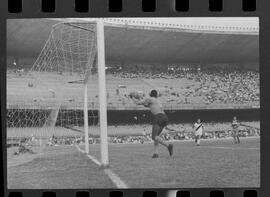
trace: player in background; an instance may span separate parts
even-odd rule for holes
[[[194,125],[193,125],[195,137],[195,142],[197,146],[200,146],[200,139],[203,134],[203,124],[202,124],[200,119],[197,119],[197,123],[196,121]]]
[[[235,143],[238,144],[240,143],[239,134],[239,129],[240,123],[238,121],[236,116],[233,117],[232,126],[232,132],[234,133],[232,133]]]
[[[154,153],[152,157],[153,158],[158,158],[158,145],[160,144],[164,146],[168,149],[170,156],[174,155],[173,154],[173,145],[171,144],[166,143],[160,136],[160,135],[162,131],[166,126],[167,129],[168,119],[168,118],[163,109],[163,107],[161,101],[156,97],[158,97],[158,93],[155,89],[150,92],[150,98],[138,97],[132,94],[130,94],[130,98],[132,99],[134,103],[138,105],[142,105],[149,108],[151,112],[153,117],[152,130],[152,138],[154,142]]]

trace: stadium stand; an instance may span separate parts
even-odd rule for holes
[[[133,91],[140,91],[146,95],[150,90],[154,88],[159,90],[160,96],[165,105],[165,109],[171,106],[176,107],[180,105],[192,104],[211,105],[221,106],[224,105],[258,105],[259,101],[259,72],[254,70],[235,70],[213,69],[200,70],[196,69],[184,69],[180,66],[173,69],[168,67],[164,70],[140,70],[140,67],[136,67],[136,72],[131,70],[122,70],[116,69],[108,70],[106,78],[107,82],[107,96],[108,108],[118,109],[123,108],[137,108],[129,98],[128,94]],[[54,101],[55,94],[57,86],[61,86],[63,94],[62,99],[62,107],[67,108],[82,105],[83,99],[81,96],[82,86],[78,84],[73,84],[67,83],[61,84],[57,80],[58,73],[43,73],[48,80],[45,84],[34,84],[31,78],[26,72],[23,74],[9,71],[7,77],[7,87],[8,105],[18,105],[23,106],[29,104],[44,105]],[[89,85],[89,102],[92,108],[98,108],[98,83],[97,76],[93,76],[90,80]],[[73,77],[68,75],[67,81],[72,81]]]

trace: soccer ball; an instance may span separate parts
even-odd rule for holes
[[[128,95],[132,98],[139,99],[142,99],[144,95],[142,92],[135,91],[133,92],[132,92]]]

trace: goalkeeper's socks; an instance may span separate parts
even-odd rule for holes
[[[171,144],[169,144],[168,149],[170,156],[174,155],[173,154],[173,145]]]

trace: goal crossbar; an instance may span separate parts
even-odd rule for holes
[[[71,26],[77,28],[88,31],[95,33],[95,31],[91,29],[86,28],[78,25],[76,25],[73,23],[63,23],[63,24]]]

